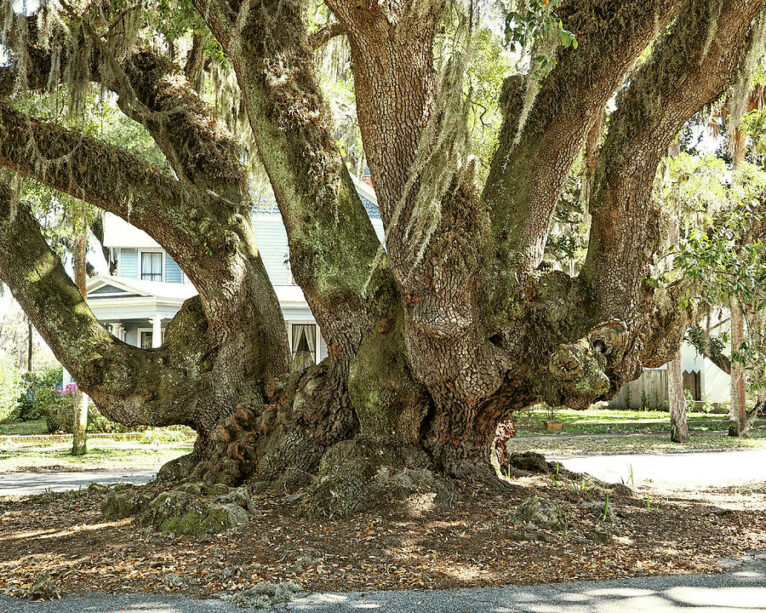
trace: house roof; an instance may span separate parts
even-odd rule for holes
[[[170,283],[112,277],[107,275],[99,275],[89,279],[87,284],[88,300],[96,300],[104,298],[153,297],[172,302],[176,301],[180,303],[197,294],[196,290],[193,285],[182,283]]]
[[[353,183],[370,219],[380,219],[381,217],[377,202],[377,198],[373,188],[358,178],[352,172],[351,176]],[[253,215],[269,215],[280,216],[280,212],[275,198],[271,196],[256,203],[253,209]]]
[[[182,283],[169,283],[121,278],[104,275],[99,275],[88,280],[87,288],[89,301],[110,298],[142,298],[151,297],[170,302],[176,301],[180,303],[197,294],[196,290],[193,285]],[[297,285],[275,285],[274,288],[281,305],[305,305],[306,301],[302,289]]]

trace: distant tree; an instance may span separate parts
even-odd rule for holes
[[[22,379],[19,371],[11,360],[0,351],[0,422],[12,416],[16,408],[20,393],[22,389]]]

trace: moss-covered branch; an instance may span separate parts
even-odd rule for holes
[[[229,3],[222,0],[194,0],[194,4],[229,57],[235,69],[259,154],[271,182],[287,231],[293,276],[302,289],[329,345],[331,354],[349,359],[382,315],[389,310],[395,289],[384,258],[379,266],[374,266],[379,250],[379,242],[331,134],[329,114],[314,74],[314,61],[308,41],[300,1],[269,0],[253,2],[235,15]]]
[[[17,111],[6,105],[0,106],[0,165],[120,216],[146,231],[172,252],[182,252],[185,245],[196,240],[184,215],[188,215],[187,192],[179,182],[127,152],[60,126],[40,121]]]
[[[246,179],[241,162],[242,153],[226,127],[214,115],[188,81],[182,69],[151,49],[142,49],[130,55],[120,66],[125,78],[117,78],[100,63],[101,68],[94,78],[118,94],[118,104],[126,114],[146,127],[180,179],[192,189],[205,192],[204,202],[248,215],[250,207]]]
[[[188,424],[203,430],[212,426],[218,418],[200,409],[197,396],[206,385],[204,356],[211,350],[206,341],[204,316],[196,299],[184,307],[168,331],[168,341],[162,350],[147,352],[118,341],[96,319],[78,289],[67,274],[58,257],[48,246],[37,223],[24,203],[18,201],[6,184],[0,184],[0,278],[5,282],[60,361],[73,375],[80,385],[111,418],[129,425],[153,425]]]
[[[579,43],[577,49],[560,47],[556,53],[557,66],[540,84],[532,77],[512,77],[506,80],[501,97],[505,119],[482,198],[490,208],[495,249],[493,258],[489,262],[489,294],[500,321],[509,308],[503,299],[517,283],[519,273],[523,275],[541,262],[554,209],[570,169],[582,147],[589,130],[601,115],[606,104],[646,46],[677,13],[682,0],[648,0],[632,2],[621,0],[598,0],[594,2],[565,1],[559,11],[565,28],[574,33]]]
[[[619,96],[597,167],[591,203],[593,218],[588,252],[582,276],[597,289],[595,307],[604,316],[621,314],[635,307],[643,291],[643,283],[659,247],[661,214],[652,198],[652,187],[658,165],[672,140],[692,115],[721,96],[736,79],[752,40],[755,19],[764,6],[763,0],[727,0],[720,5],[702,0],[691,0],[668,31],[657,43],[651,58],[638,70],[629,87]]]

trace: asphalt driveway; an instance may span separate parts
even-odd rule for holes
[[[566,468],[573,471],[588,473],[601,480],[613,483],[624,483],[630,486],[646,486],[662,489],[694,489],[704,487],[740,486],[750,483],[766,482],[766,450],[762,449],[745,450],[605,455],[595,455],[580,457],[547,457],[551,461],[559,461]]]

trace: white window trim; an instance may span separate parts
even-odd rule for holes
[[[138,327],[137,330],[137,334],[136,339],[138,348],[141,348],[141,333],[145,332],[153,334],[153,328]],[[161,337],[162,343],[164,345],[166,328],[162,326],[161,331]]]
[[[166,278],[165,254],[164,250],[158,249],[138,249],[138,280],[143,282],[142,273],[142,254],[147,253],[157,253],[161,254],[161,271],[162,269],[161,278],[161,282],[165,282]]]
[[[292,325],[297,324],[301,325],[306,324],[314,324],[316,331],[315,356],[315,364],[318,364],[320,360],[321,334],[320,328],[315,320],[286,320],[286,324],[288,336],[288,345],[292,361]]]

